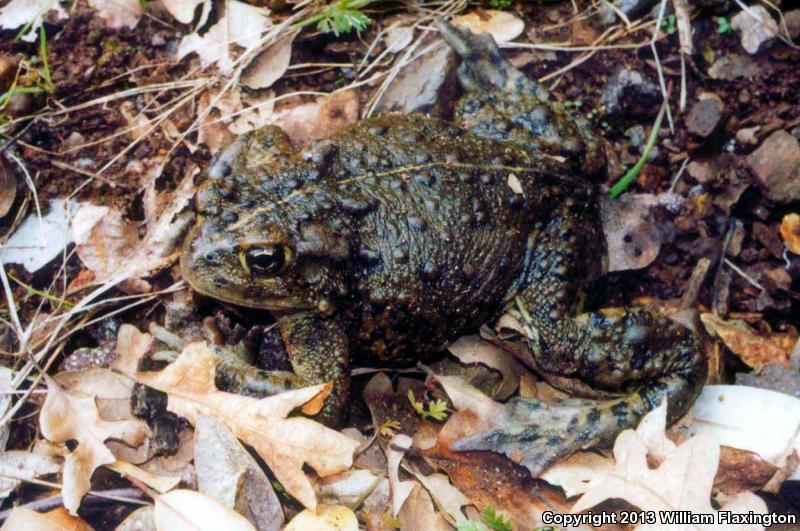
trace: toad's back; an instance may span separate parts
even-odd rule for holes
[[[467,131],[425,115],[382,115],[346,128],[310,150],[310,159],[325,160],[325,171],[319,182],[299,189],[291,201],[305,226],[323,224],[346,236],[348,246],[355,247],[356,259],[342,265],[348,270],[341,276],[342,297],[330,301],[347,314],[354,348],[374,362],[407,361],[419,352],[438,350],[457,335],[488,320],[505,306],[525,265],[529,236],[537,220],[546,219],[557,202],[564,200],[565,183],[573,180],[557,174],[556,164],[543,157],[533,159],[525,149],[472,135]]]

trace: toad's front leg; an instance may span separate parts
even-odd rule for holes
[[[303,387],[328,382],[334,385],[331,394],[326,400],[323,409],[313,418],[330,426],[341,426],[347,418],[350,381],[350,359],[348,339],[343,324],[336,316],[329,317],[316,314],[295,313],[278,317],[278,324],[295,376],[294,386]]]

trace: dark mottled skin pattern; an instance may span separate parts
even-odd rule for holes
[[[462,450],[489,448],[502,451],[536,471],[555,458],[578,448],[607,441],[669,395],[671,417],[684,413],[704,381],[704,363],[692,335],[666,320],[641,310],[607,310],[579,315],[583,289],[602,272],[603,242],[598,213],[596,184],[606,164],[601,147],[571,121],[543,89],[506,63],[491,40],[440,25],[440,31],[463,59],[459,75],[467,95],[460,99],[453,124],[422,115],[387,114],[370,118],[339,131],[297,154],[279,128],[268,127],[240,139],[216,161],[196,199],[199,219],[182,249],[182,270],[194,289],[203,294],[245,307],[266,308],[276,316],[295,374],[248,375],[243,386],[252,392],[269,393],[287,386],[333,381],[336,386],[321,415],[324,420],[338,423],[347,409],[351,355],[380,366],[412,362],[427,352],[441,350],[454,338],[515,307],[530,334],[538,369],[556,377],[577,378],[601,391],[623,396],[609,403],[571,403],[545,409],[535,401],[517,399],[508,404],[508,417],[520,427],[490,431],[458,442]],[[275,275],[255,274],[241,255],[249,249],[285,249],[287,266]]]

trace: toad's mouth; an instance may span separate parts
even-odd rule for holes
[[[201,275],[192,274],[191,268],[186,268],[182,258],[181,265],[183,277],[188,283],[192,290],[202,296],[240,307],[265,310],[277,313],[291,313],[310,310],[316,308],[316,305],[303,298],[289,295],[285,296],[271,297],[261,294],[247,294],[247,290],[252,287],[228,283],[219,285],[208,278]]]
[[[297,311],[305,311],[317,308],[317,306],[297,297],[286,297],[271,299],[267,298],[258,300],[249,299],[242,296],[237,296],[238,293],[228,288],[222,289],[215,286],[210,286],[206,283],[198,279],[193,279],[188,275],[183,274],[193,291],[203,296],[240,307],[267,310],[271,312],[286,313],[291,313]]]

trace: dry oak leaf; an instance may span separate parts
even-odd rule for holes
[[[255,527],[244,517],[232,509],[225,507],[222,503],[207,495],[195,491],[179,489],[156,497],[153,515],[156,531],[214,531],[222,529],[229,531],[255,531]]]
[[[717,514],[711,504],[711,492],[720,457],[720,448],[715,438],[705,435],[698,435],[685,442],[664,458],[663,462],[655,470],[648,466],[648,447],[635,430],[625,430],[617,437],[614,448],[615,465],[611,473],[590,484],[588,489],[571,509],[573,513],[582,512],[612,498],[622,499],[643,510],[652,511],[690,511],[695,514]],[[729,499],[719,510],[740,513],[767,513],[767,507],[762,499],[750,492],[742,492]],[[710,525],[702,524],[686,524],[681,528],[690,531],[725,529],[732,531],[755,531],[764,529],[759,525],[722,525],[715,523]],[[636,531],[663,529],[660,523],[652,525],[643,524],[636,527]]]
[[[767,364],[774,363],[788,364],[790,350],[771,340],[755,333],[748,325],[741,321],[733,320],[727,321],[711,313],[702,313],[700,318],[708,332],[713,336],[719,337],[732,352],[741,358],[743,362],[758,372]]]
[[[330,392],[331,384],[323,384],[286,392],[262,399],[257,399],[220,391],[214,385],[216,358],[204,343],[192,343],[186,347],[177,360],[160,372],[138,373],[136,377],[138,381],[168,394],[168,409],[178,415],[187,418],[194,426],[200,413],[218,418],[237,438],[255,449],[288,492],[305,506],[313,511],[317,503],[312,483],[302,470],[306,463],[320,476],[332,475],[352,467],[354,453],[359,443],[308,418],[298,417],[286,418],[290,412],[310,402],[318,402]]]
[[[60,507],[44,513],[40,513],[24,507],[14,508],[0,531],[91,531],[93,528],[87,524],[84,520],[78,517],[70,515],[65,509]]]
[[[105,421],[100,418],[94,396],[68,392],[48,376],[47,380],[48,392],[40,414],[40,427],[43,436],[50,441],[57,443],[65,443],[71,440],[77,441],[77,447],[65,456],[62,492],[64,505],[72,515],[76,515],[82,498],[90,490],[91,478],[95,469],[102,465],[113,463],[116,459],[104,443],[108,438],[119,439],[132,446],[138,446],[148,434],[148,429],[145,423],[139,420]]]

